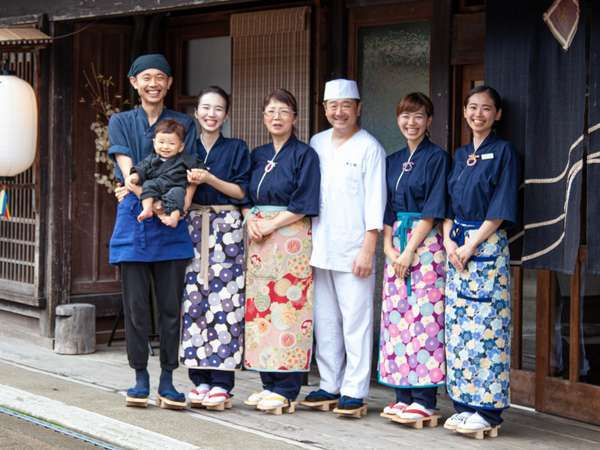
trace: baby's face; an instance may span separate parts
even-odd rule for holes
[[[162,133],[158,132],[153,140],[155,152],[162,158],[168,159],[173,157],[182,151],[184,146],[182,141],[176,133]]]

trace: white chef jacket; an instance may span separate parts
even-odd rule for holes
[[[313,245],[311,265],[318,268],[346,272],[351,272],[353,263],[363,243],[365,232],[369,230],[382,230],[386,198],[385,169],[385,151],[376,138],[362,128],[338,148],[334,148],[332,141],[332,128],[312,136],[310,144],[319,154],[321,174],[320,209],[319,216],[312,220]]]

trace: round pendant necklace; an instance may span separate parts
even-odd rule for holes
[[[477,161],[480,157],[481,156],[477,155],[477,151],[481,148],[481,145],[470,154],[468,156],[466,161],[466,165],[470,167],[474,166],[477,162]]]
[[[473,166],[477,163],[477,159],[480,157],[477,155],[476,155],[476,151],[471,154],[468,157],[466,162],[467,166]]]
[[[414,167],[415,167],[415,163],[411,161],[411,160],[414,155],[418,150],[418,148],[413,152],[411,153],[407,161],[402,164],[402,170],[399,176],[395,185],[395,191],[397,191],[399,184],[400,181],[404,174],[405,173],[411,172]]]

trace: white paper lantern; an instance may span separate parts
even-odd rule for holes
[[[14,176],[27,170],[32,164],[35,158],[37,138],[37,103],[33,88],[25,81],[15,76],[9,75],[0,75],[0,176]]]

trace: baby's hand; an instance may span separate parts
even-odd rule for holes
[[[203,169],[193,169],[190,171],[188,171],[188,182],[192,184],[197,185],[207,182],[212,175],[207,170]]]
[[[134,173],[127,176],[126,180],[126,184],[131,184],[135,185],[139,184],[140,179],[138,174],[136,173]]]

